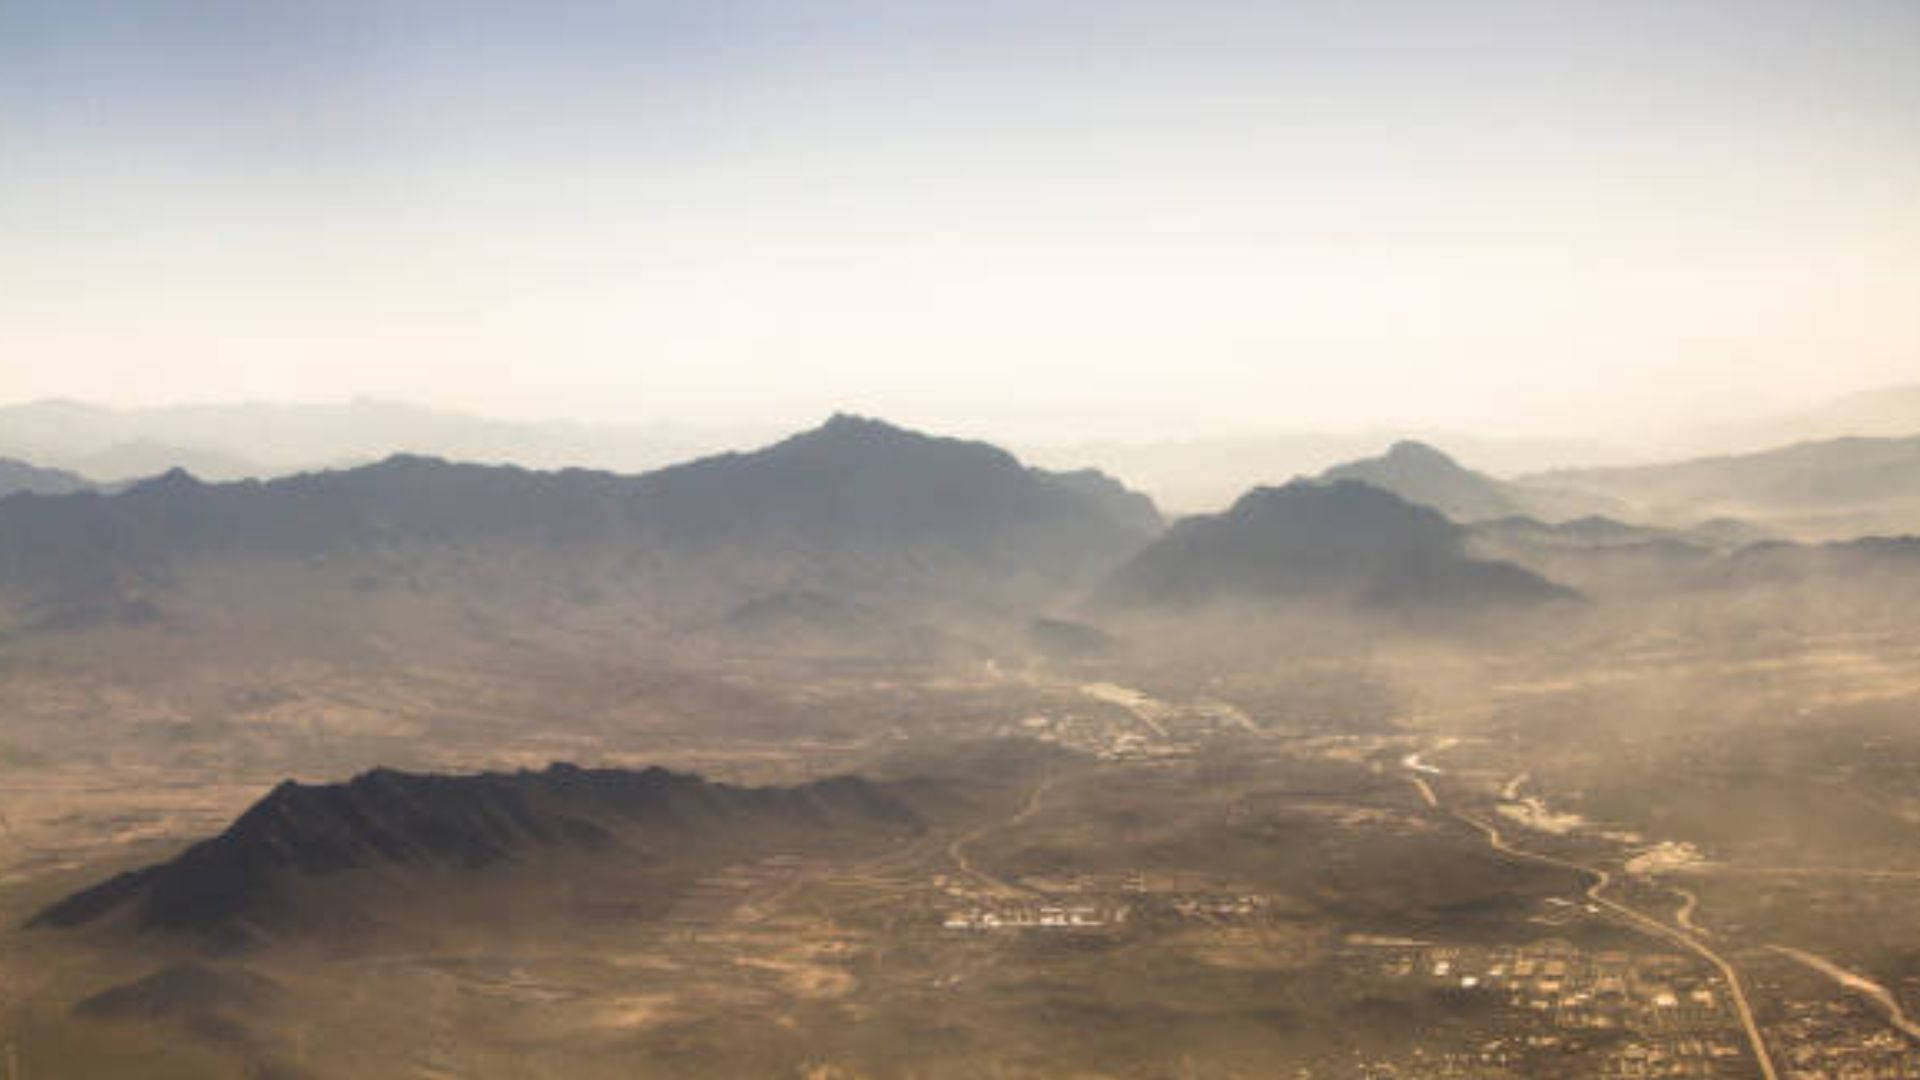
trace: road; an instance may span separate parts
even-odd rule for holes
[[[1014,827],[1031,818],[1041,809],[1045,795],[1056,778],[1051,774],[1046,774],[1035,787],[1020,810],[1005,820],[984,825],[955,838],[948,846],[947,854],[957,869],[964,874],[974,878],[995,891],[1019,894],[1044,895],[1033,889],[1008,882],[994,876],[979,868],[966,853],[967,846],[991,832]]]
[[[1428,807],[1435,809],[1441,809],[1441,805],[1434,790],[1425,778],[1417,775],[1411,775],[1406,778],[1413,784]]]
[[[1692,916],[1698,905],[1698,896],[1691,891],[1677,885],[1666,884],[1667,888],[1681,896],[1683,901],[1675,914],[1675,922],[1683,929],[1690,933],[1709,938],[1710,933],[1693,921]]]
[[[1737,972],[1727,960],[1687,932],[1668,925],[1603,895],[1613,876],[1607,870],[1515,847],[1509,844],[1493,824],[1438,801],[1432,788],[1422,777],[1409,774],[1409,778],[1429,804],[1482,832],[1493,850],[1512,857],[1577,873],[1592,879],[1584,894],[1591,902],[1617,915],[1642,932],[1675,944],[1703,958],[1717,969],[1726,985],[1764,1080],[1778,1080],[1778,1076]]]
[[[1820,972],[1849,990],[1871,999],[1886,1013],[1888,1021],[1910,1039],[1920,1042],[1920,1026],[1910,1020],[1893,994],[1877,983],[1842,967],[1820,956],[1794,948],[1775,944],[1767,946],[1772,950]]]

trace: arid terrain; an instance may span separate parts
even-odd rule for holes
[[[116,495],[17,496],[0,504],[10,631],[1,643],[0,1026],[14,1076],[1504,1077],[1901,1075],[1919,1069],[1920,939],[1917,935],[1920,625],[1907,549],[1712,541],[1595,520],[1474,530],[1355,480],[1260,489],[1223,514],[1158,527],[1149,504],[1099,476],[1028,471],[997,451],[847,418],[769,448],[638,478],[491,470],[412,460],[261,485],[205,485],[176,474]]]

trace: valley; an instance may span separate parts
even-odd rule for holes
[[[663,763],[741,782],[790,782],[833,774],[945,776],[985,791],[915,836],[857,856],[792,847],[654,886],[646,902],[572,871],[564,893],[524,892],[505,910],[426,887],[440,914],[404,934],[436,941],[430,949],[298,939],[194,959],[195,947],[153,942],[105,959],[56,932],[11,933],[6,954],[10,1040],[28,1066],[140,1059],[188,1075],[517,1075],[552,1069],[572,1075],[973,1075],[985,1060],[1009,1075],[1266,1075],[1276,1060],[1312,1075],[1794,1075],[1795,1060],[1892,1068],[1911,1053],[1887,1042],[1884,1003],[1839,980],[1795,980],[1811,954],[1884,973],[1906,922],[1885,906],[1908,891],[1896,864],[1861,873],[1810,866],[1790,875],[1718,837],[1657,833],[1658,818],[1617,818],[1595,794],[1575,739],[1553,719],[1592,687],[1579,681],[1507,683],[1473,724],[1409,715],[1375,733],[1266,715],[1221,695],[1142,690],[1122,667],[1099,662],[1072,670],[1001,661],[966,672],[894,670],[847,682],[825,678],[783,701],[783,722],[822,732],[812,739],[676,725],[584,723],[567,741],[495,742],[469,702],[461,724],[435,725],[431,679],[401,681],[420,717],[411,764],[438,770],[539,767],[561,749],[585,760]],[[6,910],[13,925],[60,893],[218,830],[310,748],[266,727],[255,766],[191,755],[85,783],[37,769],[9,768]],[[1858,662],[1831,657],[1768,689],[1832,708],[1920,677],[1909,645],[1883,638]],[[117,1020],[64,1009],[184,963],[274,987],[239,1007],[163,998]],[[1723,883],[1752,894],[1756,876],[1851,905],[1818,936],[1725,896]],[[726,684],[738,701],[783,700],[784,666],[753,676],[736,666]],[[1523,791],[1569,826],[1545,831],[1503,813]],[[841,731],[859,713],[898,719],[861,737]],[[1698,845],[1702,858],[1646,861],[1664,843]],[[655,698],[617,682],[602,707]],[[570,702],[588,717],[596,696],[575,684]],[[1887,975],[1892,999],[1920,980]],[[1597,675],[1619,694],[1634,675]],[[676,700],[704,680],[668,681]]]
[[[1160,526],[1145,502],[1104,477],[1031,471],[994,449],[844,417],[770,447],[639,477],[525,473],[411,459],[271,484],[207,485],[175,476],[119,493],[0,501],[0,824],[0,1034],[26,1075],[232,1077],[1402,1077],[1903,1075],[1920,1067],[1902,1019],[1920,1009],[1920,938],[1914,937],[1920,653],[1906,549],[1745,548],[1594,522],[1468,527],[1357,480],[1258,489],[1225,514]],[[1681,565],[1617,560],[1622,545],[1694,545]]]

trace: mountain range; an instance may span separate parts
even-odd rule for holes
[[[400,455],[369,466],[276,479],[209,484],[177,470],[113,494],[20,497],[0,503],[0,589],[12,598],[17,620],[64,622],[158,609],[210,570],[280,568],[345,590],[401,581],[415,588],[455,572],[527,585],[639,591],[662,613],[715,618],[758,597],[814,588],[879,604],[958,596],[973,604],[1032,603],[1084,583],[1137,549],[1161,527],[1151,501],[1094,472],[1059,474],[1035,470],[987,444],[929,437],[871,420],[839,415],[820,427],[754,452],[726,454],[635,476],[574,470],[548,473]]]
[[[737,649],[929,656],[978,650],[953,633],[968,623],[981,639],[1058,643],[1030,628],[1085,601],[1101,612],[1176,610],[1228,599],[1271,606],[1328,606],[1399,619],[1556,606],[1580,593],[1599,601],[1731,582],[1733,552],[1794,534],[1775,525],[1796,505],[1894,513],[1920,474],[1920,440],[1853,439],[1737,458],[1503,480],[1462,466],[1435,448],[1408,440],[1307,481],[1253,489],[1226,511],[1165,526],[1151,499],[1094,470],[1056,472],[1030,467],[990,444],[919,434],[876,420],[844,415],[755,451],[722,454],[638,475],[571,469],[550,473],[400,454],[370,465],[272,479],[207,483],[179,469],[120,489],[0,499],[0,631],[59,630],[95,625],[234,626],[251,644],[313,628],[346,642],[399,632],[409,620],[436,619],[416,632],[523,634],[543,624],[599,637],[645,625],[686,641],[689,631]],[[1770,576],[1832,577],[1865,557],[1839,549],[1817,558],[1775,545]]]
[[[769,437],[768,428],[703,429],[669,424],[605,424],[503,421],[395,402],[361,399],[336,403],[220,403],[120,409],[74,401],[46,400],[0,406],[0,454],[72,471],[101,482],[134,480],[181,468],[207,480],[265,478],[305,470],[348,467],[402,453],[537,468],[589,467],[628,472],[644,471]]]
[[[1637,449],[1571,439],[1501,438],[1466,433],[1300,432],[1205,436],[1169,441],[1020,442],[1022,456],[1046,468],[1073,469],[1092,464],[1179,510],[1216,510],[1253,487],[1301,476],[1366,480],[1467,522],[1520,514],[1551,522],[1592,515],[1670,526],[1727,516],[1755,517],[1776,531],[1820,539],[1918,530],[1911,450],[1893,447],[1920,434],[1920,386],[1905,385],[1853,394],[1780,415],[1689,431]],[[0,406],[0,456],[73,475],[24,480],[18,469],[0,468],[0,495],[12,490],[60,491],[82,482],[110,490],[178,467],[206,481],[277,477],[303,471],[344,469],[403,455],[539,469],[587,468],[633,475],[773,438],[768,428],[698,428],[681,425],[503,421],[401,403],[364,399],[330,404],[230,403],[118,409],[58,399]],[[1469,477],[1434,475],[1419,451],[1437,446]],[[1886,491],[1861,486],[1869,472],[1879,475]],[[1395,439],[1394,448],[1375,458],[1368,453]]]
[[[1848,437],[1897,438],[1920,433],[1920,383],[1903,383],[1855,392],[1748,420],[1709,425],[1697,431],[1680,433],[1666,442],[1678,457],[1724,456],[1760,452],[1796,443],[1826,441]]]
[[[1432,445],[1408,441],[1397,442],[1384,454],[1343,464],[1321,473],[1321,481],[1356,480],[1392,492],[1466,524],[1522,517],[1549,524],[1586,520],[1685,533],[1687,540],[1713,546],[1779,536],[1828,541],[1875,533],[1893,535],[1920,532],[1920,436],[1902,438],[1853,437],[1793,445],[1763,452],[1647,465],[1538,472],[1505,479],[1465,467]]]
[[[1644,520],[1667,525],[1730,517],[1753,519],[1785,533],[1833,540],[1867,533],[1920,533],[1920,434],[1901,438],[1848,437],[1800,443],[1761,452],[1701,458],[1655,465],[1553,471],[1522,477],[1520,481],[1619,503]]]

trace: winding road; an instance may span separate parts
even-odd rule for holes
[[[1051,773],[1043,776],[1019,811],[1003,821],[988,823],[957,837],[948,845],[947,854],[957,869],[994,890],[1008,893],[1042,895],[1038,890],[1010,883],[994,876],[979,868],[966,853],[967,846],[991,832],[1013,827],[1031,818],[1040,810],[1046,793],[1056,779]]]
[[[1681,896],[1682,902],[1674,914],[1675,922],[1683,929],[1690,933],[1709,938],[1711,933],[1693,921],[1692,917],[1698,905],[1698,897],[1692,891],[1680,886],[1667,883],[1665,887]]]
[[[1726,984],[1764,1080],[1778,1080],[1778,1075],[1736,970],[1726,959],[1686,931],[1668,925],[1603,895],[1613,878],[1608,870],[1516,847],[1510,844],[1493,824],[1441,802],[1425,777],[1410,775],[1406,778],[1415,786],[1427,804],[1473,827],[1483,833],[1492,849],[1508,856],[1577,873],[1592,879],[1584,893],[1591,902],[1617,915],[1642,932],[1680,946],[1707,961],[1718,971]],[[1690,920],[1691,910],[1689,906],[1685,911]]]

